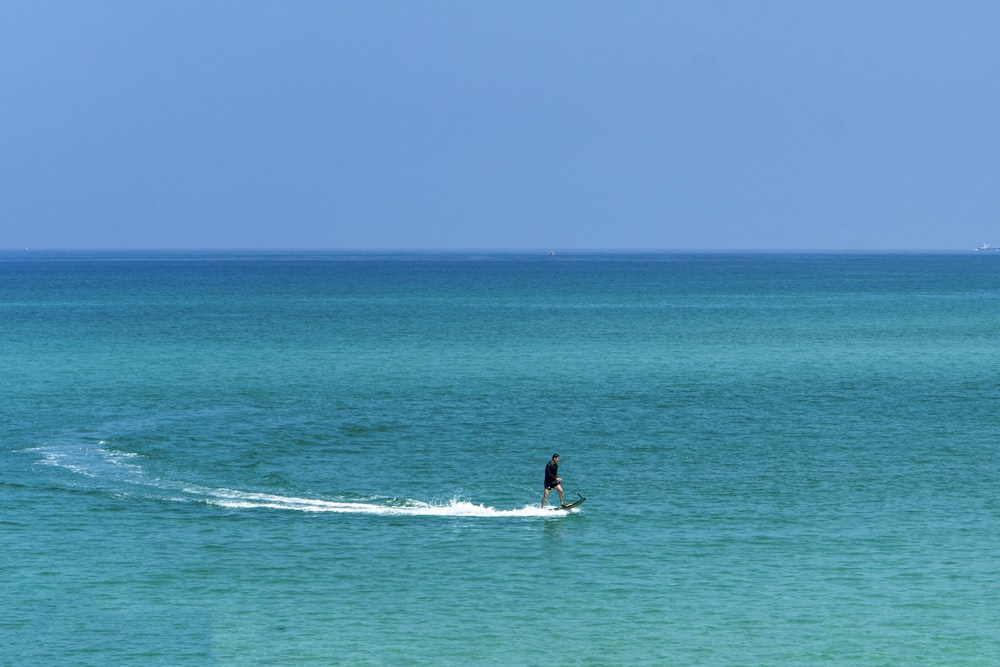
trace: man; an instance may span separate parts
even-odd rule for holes
[[[554,488],[558,491],[561,506],[564,499],[563,490],[561,486],[562,479],[558,475],[558,465],[560,458],[558,453],[555,453],[545,467],[545,477],[543,497],[541,503],[541,508],[545,507],[548,494],[550,490]]]

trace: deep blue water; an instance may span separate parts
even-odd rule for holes
[[[646,253],[108,253],[0,253],[0,604],[0,664],[316,665],[984,665],[1000,657],[998,440],[1000,311],[1000,254]],[[584,494],[588,502],[572,514],[539,509],[544,463],[558,450],[568,499]]]

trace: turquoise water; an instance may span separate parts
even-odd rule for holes
[[[441,253],[7,253],[0,253],[0,467],[0,665],[915,665],[984,665],[1000,660],[1000,495],[998,491],[1000,254],[591,254]],[[544,463],[558,450],[568,500],[584,494],[588,502],[570,514],[540,508]]]

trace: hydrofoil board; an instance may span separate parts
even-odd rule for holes
[[[576,507],[580,505],[587,499],[580,494],[578,494],[579,500],[566,504],[561,504],[559,508],[561,510],[568,510]]]

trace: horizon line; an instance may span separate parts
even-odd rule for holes
[[[43,246],[35,247],[0,247],[0,252],[9,253],[54,252],[121,252],[126,253],[143,252],[147,253],[192,252],[218,253],[245,252],[348,253],[471,253],[479,252],[502,253],[541,253],[550,254],[569,253],[713,253],[824,253],[899,253],[904,252],[923,253],[946,252],[1000,252],[1000,247],[896,248],[842,248],[798,247],[794,248],[738,247],[723,248],[697,247],[670,248],[666,247],[647,248],[625,247],[567,247],[549,246],[527,247],[391,247],[326,247],[260,246],[250,247],[184,246],[169,247],[113,246],[76,247]]]

